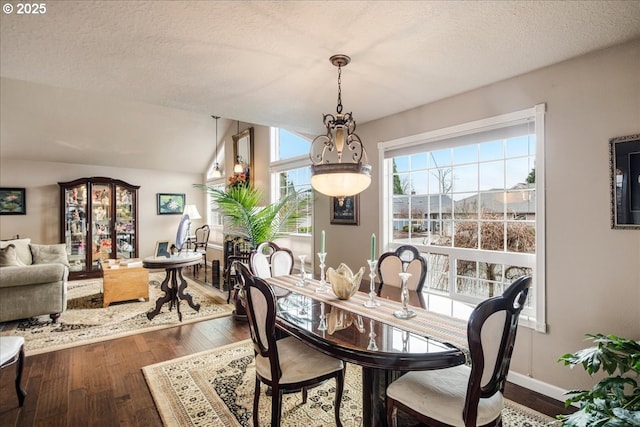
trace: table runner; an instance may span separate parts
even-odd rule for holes
[[[315,299],[336,307],[348,310],[355,313],[417,334],[428,338],[432,338],[439,342],[451,344],[463,351],[469,361],[469,354],[467,336],[467,321],[440,314],[431,312],[421,308],[412,306],[411,309],[416,312],[416,316],[410,319],[399,319],[392,315],[403,307],[401,303],[387,299],[377,298],[381,305],[374,308],[367,308],[362,304],[370,298],[367,293],[359,291],[348,300],[339,300],[331,290],[325,293],[317,293],[316,289],[320,287],[320,282],[315,279],[305,279],[306,285],[302,287],[295,284],[300,282],[300,276],[281,276],[265,279],[268,283]]]

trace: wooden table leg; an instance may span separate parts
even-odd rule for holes
[[[161,297],[156,301],[156,305],[155,309],[147,313],[147,317],[150,321],[158,314],[159,314],[163,305],[168,302],[171,302],[173,298],[172,299],[173,294],[172,289],[169,288],[169,281],[171,277],[171,269],[166,269],[166,276],[164,280],[161,284],[161,290],[164,291],[165,295]]]
[[[184,291],[187,287],[187,283],[184,277],[182,272],[182,268],[178,268],[178,274],[180,281],[180,285],[178,288],[177,296],[179,300],[180,299],[186,300],[190,307],[194,309],[195,311],[199,311],[200,305],[193,302],[192,296]]]

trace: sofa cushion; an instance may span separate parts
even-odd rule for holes
[[[32,255],[29,246],[31,239],[29,238],[25,238],[23,239],[16,239],[4,241],[0,241],[0,248],[4,248],[11,244],[15,246],[17,257],[23,264],[28,265],[33,263],[32,259]]]
[[[10,244],[4,248],[0,248],[0,267],[13,266],[21,266],[25,265],[17,258],[17,252],[14,244]]]
[[[0,268],[0,288],[7,288],[14,287],[35,285],[39,284],[66,281],[68,269],[65,265],[58,263],[52,264],[36,264],[28,266],[11,266]]]
[[[30,245],[33,260],[33,264],[43,264],[60,263],[69,266],[66,248],[66,244],[60,244],[43,245],[33,244]]]

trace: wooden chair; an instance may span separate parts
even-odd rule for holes
[[[288,337],[276,340],[275,322],[276,318],[276,300],[271,287],[262,279],[253,275],[245,265],[236,262],[236,267],[241,273],[242,298],[244,299],[250,328],[251,337],[254,344],[255,356],[256,377],[253,410],[253,426],[259,426],[259,410],[260,386],[262,382],[272,389],[271,427],[280,427],[282,398],[284,392],[302,389],[302,404],[307,402],[307,387],[318,384],[331,378],[336,378],[335,409],[335,421],[337,426],[342,426],[340,419],[340,407],[344,385],[345,366],[343,362],[316,350],[294,337]]]
[[[504,399],[503,394],[516,335],[519,315],[524,306],[531,282],[531,276],[522,276],[514,281],[501,296],[494,297],[479,303],[470,316],[467,329],[469,348],[471,356],[471,367],[464,365],[438,370],[410,372],[402,376],[388,386],[386,403],[388,426],[396,426],[396,412],[398,408],[414,417],[426,425],[439,427],[448,426],[500,426]]]
[[[204,282],[207,283],[207,247],[210,234],[210,227],[205,224],[195,230],[195,240],[193,243],[194,247],[194,251],[202,254],[204,262]],[[200,266],[196,265],[194,268],[194,273],[197,275]]]
[[[262,278],[266,278],[283,275],[289,275],[293,272],[294,258],[292,251],[286,248],[282,248],[273,242],[263,242],[251,254],[249,263],[250,269],[254,275]]]
[[[382,254],[379,259],[377,268],[380,281],[378,291],[378,295],[380,295],[383,285],[387,285],[400,288],[402,284],[399,273],[404,272],[411,273],[411,277],[407,281],[407,290],[412,291],[421,292],[425,281],[427,269],[426,262],[415,247],[410,245],[404,245],[399,247],[394,252],[387,252]]]
[[[17,362],[15,382],[15,388],[18,399],[19,405],[21,408],[23,406],[26,393],[21,385],[22,376],[24,364],[24,345],[25,341],[23,337],[9,336],[2,336],[0,339],[0,368],[4,368]]]

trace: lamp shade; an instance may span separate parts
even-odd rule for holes
[[[352,196],[361,192],[368,188],[371,182],[371,166],[367,164],[341,163],[343,164],[332,164],[312,165],[312,172],[311,183],[313,188],[321,193],[329,196],[338,197]]]
[[[200,219],[202,218],[197,209],[196,205],[192,204],[189,204],[185,206],[183,213],[183,215],[188,215],[190,220]]]

